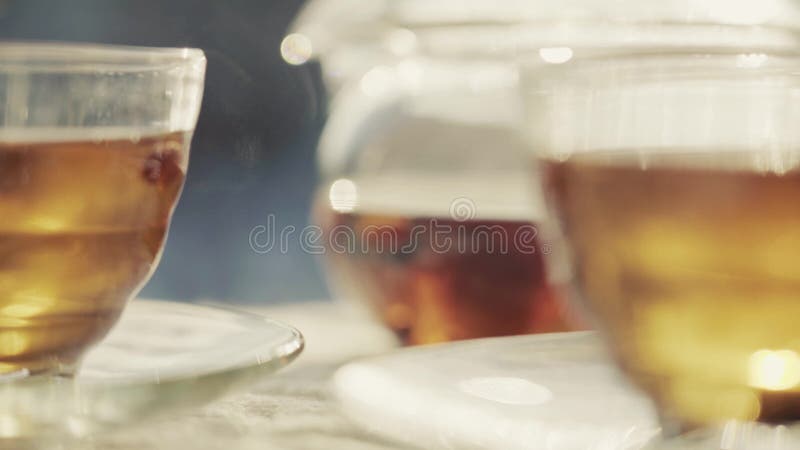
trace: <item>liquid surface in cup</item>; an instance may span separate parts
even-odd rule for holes
[[[589,307],[610,338],[612,347],[622,366],[666,411],[688,426],[708,424],[729,418],[780,422],[800,419],[800,263],[800,177],[796,157],[739,153],[664,154],[643,160],[638,152],[596,153],[591,157],[573,156],[568,162],[546,162],[544,171],[549,198],[558,214],[574,263],[576,283]]]
[[[559,292],[549,281],[543,263],[543,254],[547,249],[538,238],[538,229],[529,205],[521,208],[496,188],[525,197],[526,183],[498,181],[493,190],[472,182],[472,187],[459,186],[439,177],[424,179],[420,177],[386,177],[381,180],[347,180],[356,196],[324,194],[316,211],[317,219],[323,226],[326,249],[326,268],[332,283],[342,297],[356,300],[368,306],[406,344],[421,344],[481,337],[570,330],[579,326],[577,320],[571,320],[560,299]]]
[[[68,372],[85,349],[105,335],[120,314],[126,302],[149,276],[159,258],[171,214],[184,180],[189,136],[184,133],[144,136],[140,130],[114,130],[90,133],[85,130],[3,131],[0,135],[0,298],[0,375],[25,368],[31,371],[60,370]]]

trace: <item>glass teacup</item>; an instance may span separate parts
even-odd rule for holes
[[[202,51],[194,49],[159,49],[76,44],[0,43],[0,288],[0,380],[38,374],[72,375],[83,353],[110,330],[130,298],[135,295],[157,265],[172,213],[183,185],[191,137],[198,116],[203,88],[205,61]]]
[[[713,50],[680,52],[676,50],[573,61],[569,64],[529,67],[523,71],[530,138],[541,164],[548,202],[558,221],[548,238],[557,250],[551,263],[572,267],[576,296],[596,320],[621,368],[655,400],[668,436],[723,425],[727,444],[717,441],[714,448],[756,448],[768,440],[769,448],[793,448],[782,436],[741,432],[741,423],[785,423],[800,420],[800,264],[800,126],[800,56],[766,51]]]

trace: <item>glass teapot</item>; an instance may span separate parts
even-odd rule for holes
[[[460,0],[412,0],[376,1],[330,0],[312,3],[287,38],[301,43],[304,58],[319,58],[331,100],[328,121],[320,140],[318,158],[322,181],[313,214],[327,246],[323,263],[335,295],[364,306],[396,333],[402,343],[415,344],[502,335],[573,330],[586,327],[578,312],[570,310],[560,298],[570,276],[548,245],[544,207],[519,124],[522,115],[518,104],[516,58],[533,55],[542,64],[565,64],[586,54],[639,51],[668,46],[782,47],[795,45],[799,39],[786,25],[800,22],[791,2],[701,1],[662,2],[578,0],[555,2]]]

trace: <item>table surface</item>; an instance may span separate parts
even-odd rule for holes
[[[304,449],[383,450],[408,448],[362,431],[350,423],[339,412],[329,389],[330,377],[338,367],[354,358],[386,352],[397,346],[395,340],[386,330],[341,304],[330,302],[305,302],[296,304],[268,307],[242,307],[290,324],[301,330],[306,338],[306,348],[302,355],[291,365],[243,392],[234,393],[203,408],[165,417],[111,435],[94,437],[75,444],[74,450],[170,450],[181,448],[197,450],[214,449],[237,450]]]

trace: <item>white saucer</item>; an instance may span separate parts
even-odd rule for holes
[[[594,332],[556,334],[487,339],[401,350],[392,354],[354,362],[339,369],[334,380],[334,389],[346,415],[358,424],[378,434],[423,448],[474,449],[504,449],[583,450],[638,449],[659,433],[659,429],[654,410],[648,400],[623,380],[611,363]]]
[[[134,300],[126,309],[119,323],[105,340],[88,354],[76,378],[34,377],[0,383],[0,448],[27,448],[46,440],[57,442],[129,425],[165,412],[201,405],[219,397],[233,388],[249,384],[291,362],[303,349],[303,338],[297,330],[257,315],[214,307],[159,301]]]

